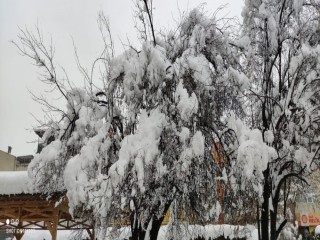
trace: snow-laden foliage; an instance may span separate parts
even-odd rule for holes
[[[236,169],[240,174],[241,179],[242,179],[240,187],[243,191],[244,190],[249,187],[253,187],[254,191],[258,193],[258,196],[262,196],[262,186],[264,178],[263,173],[267,168],[269,162],[277,158],[277,154],[274,148],[270,147],[267,142],[266,144],[263,140],[262,132],[258,129],[251,129],[244,123],[239,119],[237,119],[233,116],[228,120],[229,128],[235,130],[235,135],[238,140],[236,160],[233,162],[232,169]]]
[[[47,129],[43,135],[41,142],[44,146],[44,147],[40,153],[35,155],[28,168],[29,170],[29,175],[33,181],[33,185],[42,192],[50,192],[61,191],[65,189],[63,180],[64,170],[68,160],[85,146],[87,145],[90,138],[95,136],[105,124],[103,121],[103,117],[107,115],[105,110],[101,110],[98,104],[90,98],[88,94],[84,90],[78,89],[73,89],[68,92],[67,97],[68,99],[67,110],[61,122],[52,122],[50,128]]]
[[[215,136],[221,125],[220,119],[225,111],[243,112],[240,103],[233,94],[248,88],[249,80],[239,71],[238,58],[229,44],[228,32],[218,28],[215,19],[206,17],[199,9],[194,9],[186,16],[175,32],[157,39],[157,43],[144,41],[139,51],[132,48],[117,57],[106,59],[107,72],[104,76],[104,88],[94,91],[90,82],[89,91],[65,87],[60,89],[67,102],[67,111],[63,112],[61,121],[52,123],[41,138],[44,147],[40,153],[36,155],[29,167],[29,174],[36,189],[51,194],[57,191],[66,191],[69,201],[70,212],[76,217],[94,218],[97,226],[117,225],[117,220],[130,221],[133,239],[155,238],[165,214],[173,202],[179,204],[179,212],[184,211],[185,219],[191,217],[198,222],[209,221],[221,213],[221,205],[212,200],[216,194],[214,176],[216,167],[211,150],[215,140]],[[56,80],[55,85],[60,86]]]
[[[243,92],[243,97],[247,99],[247,118],[241,120],[232,118],[227,119],[229,127],[224,130],[221,136],[228,135],[231,141],[224,147],[234,166],[241,167],[236,171],[232,171],[233,184],[243,186],[243,181],[247,182],[246,188],[258,193],[261,210],[259,214],[261,218],[261,239],[276,239],[286,223],[286,213],[287,203],[292,190],[297,189],[288,187],[305,182],[305,177],[319,165],[319,106],[320,102],[319,91],[320,87],[319,78],[320,69],[319,40],[319,1],[304,1],[268,0],[264,1],[246,0],[242,13],[243,19],[243,30],[238,40],[232,42],[243,54],[241,60],[244,74],[250,79],[250,84],[247,92]]]
[[[320,23],[319,0],[262,0],[246,0],[243,12],[243,31],[230,33],[227,23],[220,27],[216,19],[207,17],[198,9],[192,10],[174,30],[156,37],[147,0],[138,15],[144,26],[148,15],[150,26],[141,31],[142,44],[138,50],[132,47],[117,57],[109,56],[98,59],[104,61],[103,88],[97,90],[89,74],[81,68],[88,83],[84,90],[62,85],[55,71],[50,53],[40,57],[37,51],[25,54],[32,57],[48,75],[47,80],[57,88],[67,102],[67,111],[60,111],[62,120],[50,122],[42,138],[43,148],[29,166],[29,174],[37,190],[44,192],[66,191],[71,212],[78,217],[95,219],[96,226],[103,227],[130,222],[132,239],[156,239],[162,221],[170,205],[172,218],[168,234],[179,227],[178,216],[188,222],[204,223],[224,217],[232,222],[234,215],[257,214],[262,240],[277,239],[289,216],[288,200],[292,198],[292,192],[305,182],[305,177],[319,165],[319,125]],[[33,51],[39,44],[32,44],[35,39],[22,38],[22,42]],[[148,41],[147,28],[152,32],[152,41]],[[44,58],[48,58],[51,65],[46,65]]]

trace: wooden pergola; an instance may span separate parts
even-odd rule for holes
[[[53,240],[57,240],[57,230],[76,230],[85,229],[87,232],[91,240],[95,240],[95,234],[93,226],[90,222],[78,219],[73,219],[68,210],[68,198],[63,194],[57,194],[49,199],[39,194],[17,194],[13,195],[0,195],[0,229],[9,231],[14,234],[17,240],[20,240],[26,231],[33,229],[34,230],[49,230]]]

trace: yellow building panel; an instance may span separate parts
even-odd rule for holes
[[[6,152],[0,150],[0,171],[15,171],[16,157]]]

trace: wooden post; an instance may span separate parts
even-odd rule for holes
[[[50,232],[51,236],[52,236],[52,240],[57,240],[57,231],[59,216],[58,217],[59,213],[59,212],[58,208],[54,208],[52,217],[52,221],[51,222],[47,221],[46,224],[47,227]]]
[[[57,207],[55,207],[53,213],[53,229],[52,240],[56,240],[57,236],[58,223],[59,219],[59,211]]]

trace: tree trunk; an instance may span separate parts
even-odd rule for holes
[[[264,176],[264,180],[265,180],[264,184],[263,193],[263,201],[261,215],[261,239],[264,240],[269,240],[269,200],[270,194],[269,175],[270,174],[269,171],[270,171],[269,166],[268,166],[266,170],[263,172]]]
[[[129,240],[144,240],[146,235],[146,232],[148,225],[144,226],[141,225],[137,219],[138,219],[135,211],[134,210],[131,214],[131,228],[132,236]],[[159,219],[156,215],[152,215],[151,218],[148,223],[152,222],[151,228],[149,234],[150,240],[156,240],[163,220],[165,216],[167,211],[169,208],[171,203],[167,203]]]
[[[131,231],[132,235],[130,239],[133,240],[138,240],[139,238],[139,229],[137,217],[136,211],[132,211],[131,216],[130,214],[131,227]]]
[[[139,224],[139,225],[139,238],[137,239],[142,240],[146,239],[145,238],[146,232],[145,229],[147,229],[140,225],[142,224]]]
[[[260,220],[260,216],[259,212],[260,214],[259,200],[257,200],[257,218],[258,232],[258,240],[261,240],[261,231]]]
[[[278,238],[277,223],[277,213],[278,211],[279,195],[281,187],[281,180],[277,187],[277,192],[276,190],[273,200],[272,198],[273,207],[273,211],[270,212],[270,228],[271,238],[272,240],[276,240]]]
[[[277,229],[276,222],[277,224],[276,218],[277,216],[276,209],[273,213],[273,210],[270,214],[270,232],[271,238],[269,239],[274,240],[278,239],[277,238]]]
[[[154,240],[157,239],[160,228],[163,220],[165,216],[165,214],[159,219],[158,219],[154,217],[153,221],[152,222],[152,227],[150,231],[150,240]]]
[[[151,228],[149,234],[150,239],[152,240],[156,240],[158,236],[159,231],[164,217],[159,218],[161,219],[156,219],[158,218],[154,216],[153,217]],[[132,237],[129,239],[134,240],[144,240],[146,235],[146,227],[141,226],[141,224],[138,225],[136,222],[133,229],[132,227]],[[133,226],[132,223],[131,226]]]

